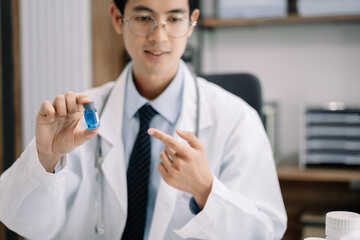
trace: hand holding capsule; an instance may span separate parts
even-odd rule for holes
[[[76,96],[74,92],[68,92],[64,95],[59,95],[54,99],[53,103],[47,100],[43,102],[36,118],[36,129],[35,131],[36,143],[39,159],[41,163],[47,172],[53,172],[58,161],[63,155],[72,151],[78,146],[89,140],[98,132],[98,128],[93,130],[80,130],[80,124],[83,114],[83,109],[82,104],[90,102],[90,98],[84,95],[80,95]]]

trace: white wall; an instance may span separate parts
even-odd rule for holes
[[[34,136],[35,128],[35,119],[41,105],[42,101],[47,100],[53,101],[54,97],[59,94],[64,94],[68,91],[82,91],[91,86],[92,81],[91,60],[91,1],[85,0],[20,0],[20,36],[21,58],[21,103],[22,109],[21,116],[23,149],[27,145]]]
[[[276,101],[279,105],[279,142],[278,146],[280,157],[297,154],[298,145],[299,113],[302,105],[308,103],[321,103],[331,101],[342,101],[360,106],[360,22],[330,23],[320,23],[277,25],[268,25],[241,27],[230,27],[214,29],[205,33],[202,60],[202,69],[204,73],[247,72],[255,74],[261,81],[265,102]]]

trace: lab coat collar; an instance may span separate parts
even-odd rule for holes
[[[134,83],[133,77],[132,73],[127,74],[125,96],[126,94],[125,100],[126,104],[125,109],[125,113],[124,117],[131,119],[144,104],[148,103],[162,116],[168,121],[172,124],[175,124],[180,114],[181,101],[182,97],[183,81],[183,66],[180,64],[178,70],[174,78],[170,83],[168,87],[154,100],[150,101],[139,94]],[[129,71],[132,71],[132,68],[129,68]]]
[[[123,118],[124,100],[126,85],[126,79],[132,67],[130,62],[123,70],[111,92],[100,119],[101,123],[101,127],[99,133],[102,138],[106,139],[109,143],[114,144],[121,139],[121,135]],[[184,62],[181,59],[179,62],[182,66],[184,77],[184,84],[182,102],[182,109],[178,120],[177,127],[181,130],[195,133],[197,119],[196,118],[197,100],[194,78],[195,75],[190,71]],[[206,100],[201,88],[202,83],[198,77],[200,104],[200,115],[199,130],[204,129],[212,124],[211,116],[207,105]],[[113,106],[119,106],[116,108]]]

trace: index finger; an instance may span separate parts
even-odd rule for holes
[[[166,145],[175,150],[177,154],[184,155],[184,154],[186,150],[184,149],[185,145],[178,141],[176,139],[169,135],[159,130],[154,128],[150,128],[149,130],[148,128],[148,134],[160,140],[161,141]]]

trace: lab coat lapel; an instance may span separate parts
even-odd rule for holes
[[[102,140],[102,146],[106,144],[110,146],[110,150],[106,153],[102,166],[105,178],[109,183],[113,190],[120,204],[121,209],[126,215],[127,203],[126,169],[124,158],[124,153],[122,137],[122,127],[124,103],[125,89],[127,74],[131,67],[128,65],[120,76],[116,82],[105,106],[102,114],[100,118],[101,125],[99,133]]]
[[[169,185],[162,179],[161,179],[156,199],[155,207],[151,225],[149,235],[149,240],[158,240],[163,239],[165,233],[167,229],[173,214],[175,207],[176,199],[178,192],[178,190],[174,188]]]
[[[155,240],[164,239],[164,236],[168,228],[176,206],[176,201],[178,194],[182,192],[168,185],[162,178],[161,180],[156,199],[155,207],[151,226],[149,236],[149,240]],[[192,75],[185,65],[184,67],[184,86],[182,108],[177,125],[178,129],[195,133],[196,123],[196,90]],[[211,122],[208,110],[200,92],[200,123],[199,130],[203,129],[209,126]],[[181,139],[175,132],[174,137],[183,143],[185,140]],[[185,64],[181,61],[180,64]]]

